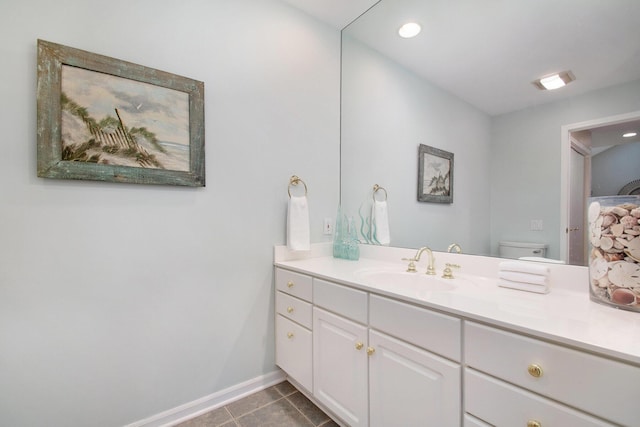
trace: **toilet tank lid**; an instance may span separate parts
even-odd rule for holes
[[[501,246],[511,247],[526,248],[546,248],[548,244],[540,243],[524,242],[504,241],[500,241],[499,244]]]

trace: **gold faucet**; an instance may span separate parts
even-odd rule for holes
[[[454,244],[449,245],[447,251],[447,252],[451,253],[454,249],[456,253],[460,254],[462,251],[461,246],[456,243],[452,243]]]
[[[419,261],[421,256],[423,252],[427,252],[429,256],[429,260],[428,267],[426,273],[426,274],[431,275],[435,275],[436,273],[434,265],[435,261],[433,253],[431,249],[427,247],[423,247],[418,250],[414,259],[416,262]]]

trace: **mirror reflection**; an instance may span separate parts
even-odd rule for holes
[[[465,253],[493,256],[500,255],[500,242],[538,244],[546,249],[543,256],[576,264],[584,264],[584,218],[570,215],[571,195],[579,194],[572,212],[583,211],[586,196],[602,192],[615,194],[627,183],[640,179],[638,136],[620,142],[619,132],[640,131],[640,29],[640,2],[633,0],[588,1],[580,0],[530,0],[514,2],[498,0],[382,0],[342,31],[341,170],[341,209],[358,222],[371,215],[374,184],[386,188],[390,245],[415,248],[425,246],[442,252],[455,242]],[[420,144],[453,153],[455,161],[452,172],[453,198],[451,203],[418,202],[419,148]],[[576,79],[556,90],[541,90],[533,83],[536,79],[568,70]],[[420,24],[421,32],[411,39],[398,36],[398,29],[408,21]],[[577,162],[572,155],[572,148],[580,154]],[[605,154],[608,161],[595,160]]]

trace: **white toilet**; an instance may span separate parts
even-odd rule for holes
[[[538,243],[503,241],[499,241],[499,256],[502,258],[509,258],[516,259],[524,257],[530,257],[545,258],[548,244]]]

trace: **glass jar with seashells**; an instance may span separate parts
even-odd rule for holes
[[[590,282],[590,296],[591,300],[623,309],[640,312],[640,196],[605,196],[590,198],[588,209],[588,234],[590,251],[588,258]]]

